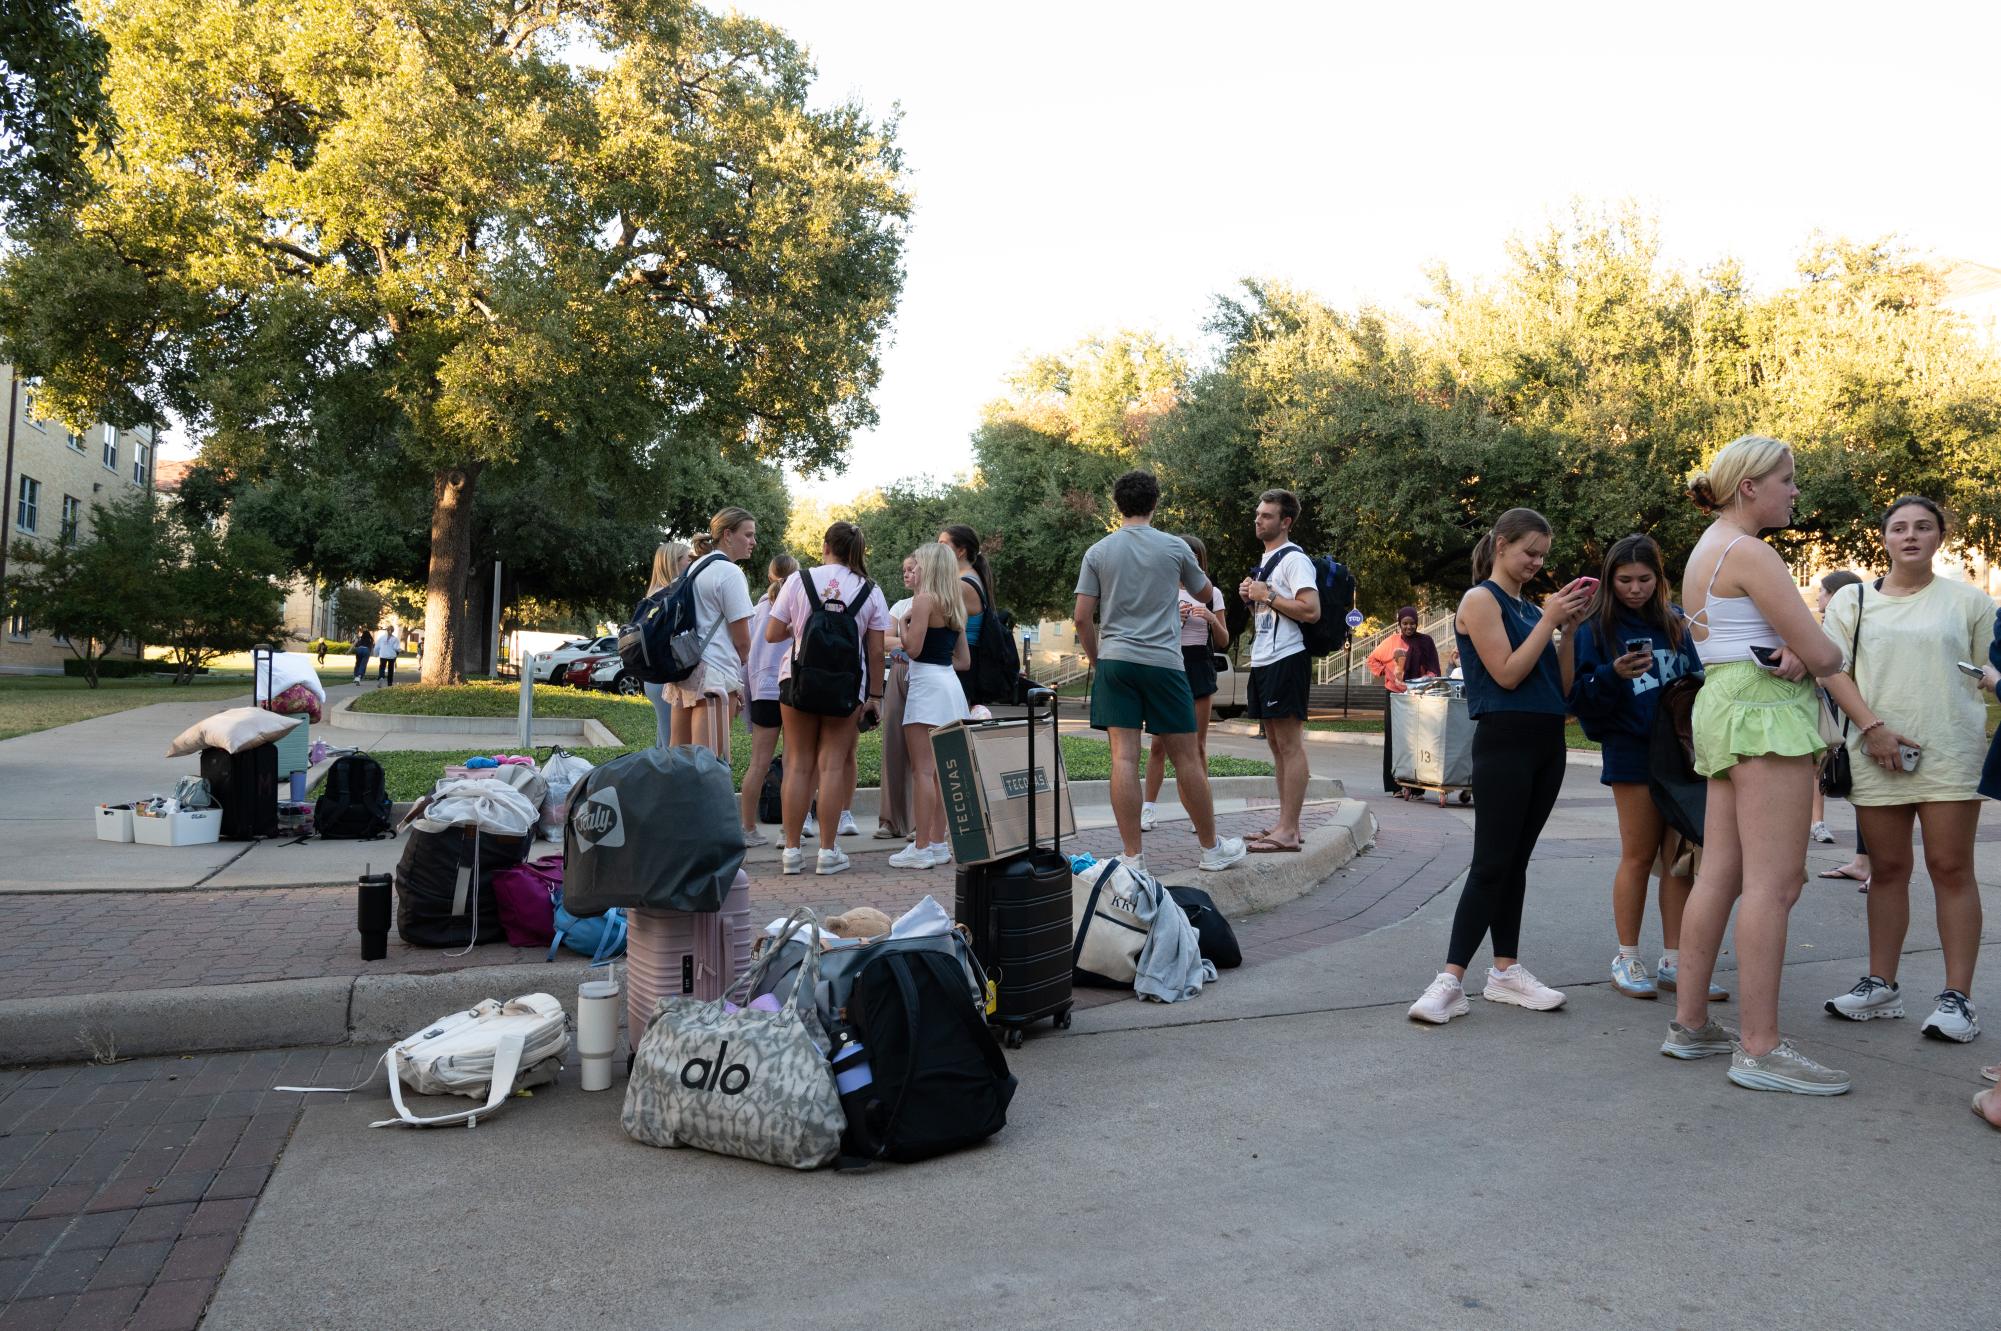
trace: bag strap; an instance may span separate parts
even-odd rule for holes
[[[844,613],[848,619],[858,622],[867,605],[868,599],[876,588],[871,580],[864,578],[856,595],[849,603]]]
[[[627,937],[628,927],[623,910],[614,907],[605,914],[606,927],[601,935],[599,943],[589,963],[592,968],[608,965],[623,948]]]
[[[370,1127],[387,1127],[402,1123],[418,1126],[437,1126],[464,1121],[468,1127],[476,1126],[478,1119],[494,1112],[512,1093],[525,1049],[525,1036],[512,1032],[496,1039],[495,1060],[486,1103],[475,1108],[423,1119],[412,1114],[403,1101],[400,1076],[392,1058],[389,1075],[391,1097],[398,1117],[370,1123]]]
[[[1306,553],[1297,544],[1288,542],[1272,553],[1260,567],[1258,581],[1267,581],[1288,552]]]
[[[1073,944],[1073,970],[1080,960],[1092,923],[1096,916],[1096,909],[1104,884],[1120,865],[1118,858],[1107,862],[1106,866],[1093,883],[1082,920]]]
[[[1849,669],[1852,679],[1859,653],[1859,640],[1866,586],[1864,582],[1857,582],[1858,607],[1849,663]],[[1848,735],[1851,719],[1843,708],[1842,714],[1843,718],[1842,733],[1845,742]]]

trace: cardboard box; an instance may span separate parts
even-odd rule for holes
[[[1063,837],[1075,837],[1075,820],[1054,725],[1037,721],[1034,769],[1028,765],[1028,721],[963,723],[933,729],[931,738],[954,858],[962,866],[1000,859],[1028,848],[1029,810],[1033,791],[1037,841],[1046,846],[1054,840],[1059,824]]]
[[[134,839],[133,823],[135,818],[130,806],[113,806],[101,805],[97,807],[95,821],[96,835],[99,840],[117,843],[131,843]]]
[[[213,843],[219,841],[222,819],[221,809],[203,809],[183,811],[161,817],[133,816],[133,839],[142,845],[177,846]]]

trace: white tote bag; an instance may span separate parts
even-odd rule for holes
[[[1137,977],[1137,962],[1150,937],[1150,926],[1143,922],[1136,908],[1139,885],[1130,868],[1116,858],[1073,878],[1073,972],[1078,981],[1117,987],[1131,987]]]

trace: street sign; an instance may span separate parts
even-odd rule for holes
[[[1040,643],[1039,624],[1018,626],[1018,630],[1023,640],[1032,643]]]
[[[1346,623],[1351,628],[1360,628],[1366,616],[1358,609],[1351,609],[1346,616]]]

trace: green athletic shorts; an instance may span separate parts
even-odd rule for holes
[[[1197,730],[1192,690],[1185,671],[1115,660],[1098,662],[1091,697],[1090,722],[1093,729],[1142,729],[1153,735],[1192,734]]]

